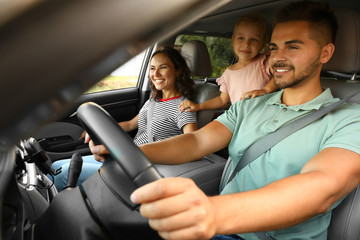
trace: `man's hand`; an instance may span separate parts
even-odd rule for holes
[[[146,185],[133,192],[130,199],[135,203],[141,203],[140,212],[144,217],[149,218],[149,223],[152,228],[157,231],[162,238],[167,239],[209,239],[214,235],[216,230],[214,208],[210,198],[205,195],[196,185],[191,179],[183,178],[164,178]]]
[[[89,134],[86,133],[85,138],[85,143],[89,143],[89,147],[94,157],[94,159],[100,162],[104,162],[105,158],[104,154],[105,155],[109,154],[108,150],[106,149],[104,145],[95,145],[95,144],[91,139],[89,135]]]
[[[188,100],[184,100],[186,101],[181,102],[179,106],[179,111],[181,112],[185,111],[188,112],[195,112],[200,110],[199,108],[199,104],[193,102]]]

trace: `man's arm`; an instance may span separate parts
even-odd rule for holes
[[[231,139],[232,135],[230,130],[222,124],[217,121],[213,121],[199,130],[194,132],[180,135],[157,142],[152,143],[139,146],[151,162],[155,163],[170,164],[179,164],[200,159],[204,156],[222,149],[227,146]],[[91,151],[97,161],[103,162],[105,159],[104,155],[109,154],[108,150],[106,149],[104,145],[96,145],[91,141],[89,135],[87,139]]]
[[[350,192],[360,183],[360,155],[354,152],[339,148],[326,148],[315,156],[307,163],[299,174],[277,181],[257,190],[220,196],[208,197],[189,179],[174,178],[170,179],[164,179],[149,184],[135,191],[130,198],[135,202],[142,203],[141,213],[149,219],[150,226],[159,232],[163,238],[183,238],[187,239],[196,238],[209,238],[215,234],[254,232],[259,232],[286,228],[305,221],[317,215],[325,212],[338,200]]]
[[[165,140],[140,146],[139,146],[151,162],[165,164],[178,164],[200,159],[204,156],[222,149],[227,146],[231,139],[232,135],[230,130],[218,121],[213,121],[197,131],[191,133],[179,135]]]
[[[212,199],[216,209],[222,209],[217,216],[222,221],[226,221],[226,214],[233,212],[236,205],[239,207],[240,216],[233,214],[229,220],[242,222],[242,226],[232,227],[229,221],[218,228],[220,232],[250,232],[274,230],[289,227],[305,221],[319,214],[325,213],[337,201],[352,191],[360,182],[360,158],[359,154],[345,149],[337,148],[328,148],[323,150],[311,159],[303,168],[301,173],[272,183],[260,189],[239,194],[229,195],[222,200],[217,198]],[[247,221],[241,220],[244,217]]]

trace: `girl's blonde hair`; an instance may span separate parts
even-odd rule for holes
[[[268,29],[266,20],[261,16],[257,14],[250,14],[242,16],[236,21],[233,32],[234,33],[239,24],[245,22],[249,22],[257,24],[262,27],[264,39],[263,39],[265,44],[267,41]]]

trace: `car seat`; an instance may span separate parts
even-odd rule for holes
[[[336,49],[334,55],[329,63],[325,64],[323,70],[350,74],[351,79],[347,80],[340,80],[325,78],[322,79],[322,84],[324,88],[330,87],[334,96],[342,98],[355,92],[360,92],[360,83],[356,79],[356,75],[360,70],[360,13],[354,9],[342,9],[334,9],[338,20],[339,28],[335,44]],[[360,239],[360,193],[359,186],[350,194],[344,200],[333,212],[332,218],[328,232],[328,240],[356,240]],[[349,101],[360,104],[360,96],[358,95]]]
[[[338,20],[339,27],[335,44],[335,51],[333,56],[328,63],[323,66],[323,71],[332,73],[335,77],[328,77],[322,78],[322,86],[325,88],[330,88],[335,97],[343,98],[360,89],[360,85],[356,79],[360,69],[360,13],[354,9],[349,9],[339,8],[334,10]],[[360,103],[360,96],[358,95],[350,100],[350,102]],[[340,76],[351,76],[345,81],[336,79],[336,75]]]
[[[182,46],[181,51],[182,56],[184,57],[193,76],[204,78],[201,80],[195,80],[195,97],[191,100],[197,103],[203,102],[220,95],[219,87],[217,85],[207,82],[207,77],[211,76],[211,63],[209,53],[207,47],[204,42],[197,40],[192,40],[187,42]],[[208,123],[213,120],[217,110],[206,110],[198,111],[197,114],[198,127],[200,128],[204,126]]]

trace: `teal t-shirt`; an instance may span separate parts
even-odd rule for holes
[[[344,148],[360,154],[360,143],[359,139],[360,125],[360,104],[344,103],[324,117],[316,121],[287,137],[241,170],[230,183],[226,185],[221,194],[227,194],[257,189],[283,178],[300,173],[301,169],[309,160],[323,149],[330,147]],[[340,100],[333,98],[329,88],[316,98],[302,105],[290,106],[281,103],[282,91],[247,100],[239,101],[231,106],[230,109],[216,119],[230,130],[233,135],[228,147],[230,156],[232,160],[232,168],[234,168],[245,150],[255,142],[264,136],[275,131],[280,127],[324,106]],[[327,239],[327,229],[330,223],[331,211],[315,217],[305,222],[283,230],[268,232],[273,238],[286,240],[297,239]],[[238,234],[246,240],[260,239],[254,234]],[[336,207],[340,202],[339,200],[332,208]],[[302,193],[298,193],[300,198]]]

